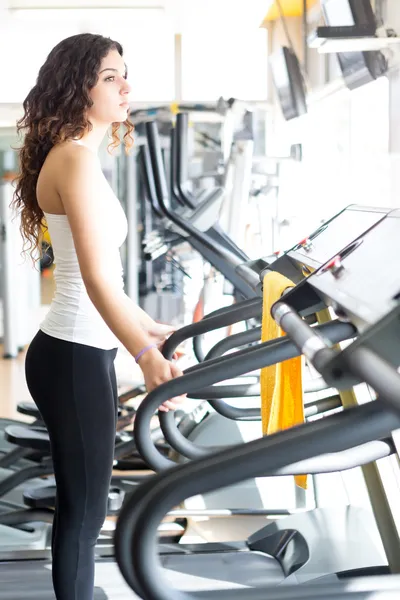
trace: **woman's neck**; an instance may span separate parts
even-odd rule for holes
[[[78,140],[73,140],[73,141],[85,146],[95,153],[97,153],[104,138],[107,132],[108,126],[106,125],[99,125],[95,126],[94,125],[92,130],[84,134],[82,138]]]

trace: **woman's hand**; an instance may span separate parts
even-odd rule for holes
[[[177,328],[171,325],[163,324],[154,321],[151,325],[146,325],[146,332],[150,337],[153,343],[155,343],[160,350],[161,350],[167,338],[175,332]],[[178,354],[175,352],[172,358],[176,360],[178,358]]]
[[[144,376],[145,384],[146,388],[149,393],[162,384],[175,378],[183,375],[182,371],[173,363],[165,359],[157,349],[151,349],[141,356],[138,362]],[[186,394],[172,398],[162,404],[159,408],[160,411],[176,410],[178,404],[180,404],[186,399]]]
[[[150,326],[146,327],[146,330],[151,337],[158,340],[163,344],[167,338],[176,331],[176,327],[171,325],[163,324],[154,321]]]

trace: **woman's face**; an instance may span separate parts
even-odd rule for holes
[[[92,124],[110,124],[116,122],[122,122],[126,120],[128,116],[129,106],[129,94],[131,89],[126,79],[126,67],[123,59],[117,50],[112,50],[102,61],[99,71],[97,83],[90,92],[90,96],[93,102],[93,106],[88,110],[88,117]]]

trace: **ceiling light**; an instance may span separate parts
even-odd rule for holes
[[[99,7],[93,8],[81,6],[81,7],[61,7],[29,9],[14,9],[10,10],[10,14],[17,19],[21,21],[50,21],[61,20],[76,21],[84,18],[99,21],[108,21],[129,19],[133,15],[137,18],[141,17],[148,18],[153,18],[164,13],[164,7],[153,7],[147,8],[134,6],[129,8],[124,6],[118,7]]]

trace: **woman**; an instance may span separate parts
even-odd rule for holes
[[[21,216],[21,230],[33,253],[40,247],[40,227],[47,222],[55,257],[56,290],[49,312],[29,347],[26,358],[26,378],[30,392],[40,411],[49,432],[57,487],[57,503],[53,526],[53,582],[57,600],[92,600],[94,580],[94,548],[105,517],[112,467],[116,426],[117,390],[114,363],[119,341],[129,351],[141,368],[148,391],[181,374],[176,365],[166,360],[157,348],[172,328],[157,324],[125,295],[123,290],[122,269],[119,249],[127,234],[127,223],[122,209],[102,173],[97,152],[106,132],[112,127],[113,146],[118,145],[121,123],[126,129],[123,139],[127,150],[132,144],[132,125],[127,118],[130,89],[121,44],[99,35],[83,34],[65,39],[54,48],[41,68],[36,83],[24,101],[24,116],[18,123],[18,131],[25,130],[23,146],[20,150],[20,169],[13,205]],[[175,409],[180,397],[163,404],[162,410]]]

